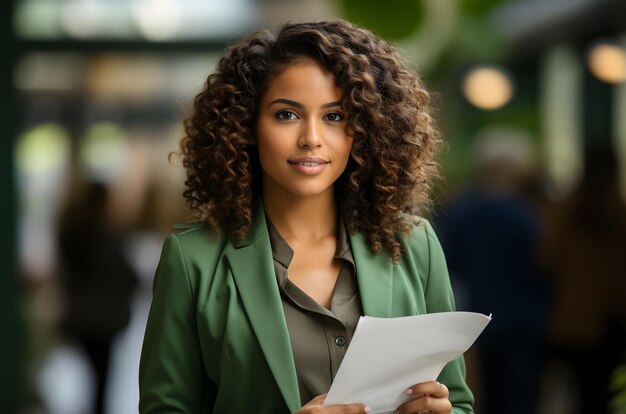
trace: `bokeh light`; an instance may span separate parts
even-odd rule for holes
[[[33,128],[22,135],[17,142],[15,152],[15,162],[18,171],[25,174],[44,174],[66,163],[69,157],[70,151],[70,141],[66,132],[60,125],[52,123],[46,123]]]
[[[103,27],[105,11],[105,7],[103,3],[98,0],[72,0],[62,3],[60,10],[60,17],[64,31],[72,37],[83,39],[92,38],[100,34]]]
[[[513,94],[513,86],[511,80],[501,69],[493,67],[483,67],[472,70],[465,78],[463,84],[463,91],[465,96],[470,103],[479,108],[487,110],[493,110],[501,107],[508,103]]]
[[[128,156],[128,144],[125,133],[121,127],[113,123],[104,122],[94,124],[90,127],[80,144],[79,153],[81,161],[86,168],[93,180],[105,182],[112,182],[124,169]]]
[[[51,38],[58,37],[62,31],[60,23],[57,18],[58,12],[58,6],[56,2],[45,0],[24,0],[16,3],[14,18],[13,20],[16,34],[24,38]]]
[[[614,84],[622,82],[626,80],[626,50],[618,44],[601,43],[592,47],[588,57],[588,63],[590,71],[599,79],[605,82]]]
[[[134,0],[132,12],[140,32],[147,40],[160,41],[171,39],[176,35],[180,28],[182,20],[182,12],[180,4],[177,0]]]

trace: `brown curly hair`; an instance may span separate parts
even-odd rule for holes
[[[418,77],[395,48],[363,28],[340,20],[328,22],[285,24],[276,36],[266,31],[257,32],[229,47],[195,99],[192,113],[184,120],[185,134],[181,142],[183,164],[187,172],[184,195],[189,205],[217,232],[225,231],[235,241],[244,238],[253,221],[253,207],[261,192],[261,169],[254,141],[259,102],[268,85],[285,66],[303,58],[311,58],[334,75],[336,84],[343,92],[340,104],[347,117],[348,133],[354,138],[348,167],[335,184],[335,192],[349,231],[365,233],[374,254],[385,248],[395,262],[404,254],[399,236],[410,232],[418,206],[428,203],[432,178],[438,174],[435,157],[441,141],[429,115],[429,94]]]

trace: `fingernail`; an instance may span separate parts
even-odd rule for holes
[[[410,388],[404,391],[405,396],[406,395],[411,395],[413,394],[413,390]]]
[[[364,408],[364,412],[367,413],[371,412],[372,409],[368,406],[365,406]]]

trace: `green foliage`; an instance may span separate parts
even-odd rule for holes
[[[502,2],[502,0],[460,0],[462,13],[468,16],[473,16],[484,15],[488,12],[493,8]]]
[[[341,0],[339,4],[342,16],[348,20],[367,28],[379,36],[391,41],[401,39],[413,33],[423,20],[424,12],[422,2],[417,0]]]
[[[506,47],[504,39],[493,31],[492,26],[486,22],[484,18],[463,17],[459,25],[459,34],[455,41],[455,55],[458,60],[473,60],[478,61],[482,60],[491,61],[497,61],[504,52]]]
[[[613,395],[610,405],[611,414],[626,414],[626,363],[616,368],[613,373],[610,385],[610,390]]]

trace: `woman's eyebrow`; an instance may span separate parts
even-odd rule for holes
[[[322,108],[327,108],[336,106],[340,106],[340,101],[333,101],[335,102],[330,102],[325,104],[320,107]]]
[[[287,99],[281,98],[280,98],[273,100],[268,106],[268,107],[278,103],[282,103],[300,108],[304,108],[304,105],[298,102]]]
[[[304,108],[303,104],[292,100],[281,98],[280,98],[273,100],[268,106],[268,107],[273,105],[276,104],[281,103],[289,105],[300,108]],[[340,101],[333,101],[335,102],[330,102],[322,105],[321,108],[327,108],[336,106],[340,106]]]

